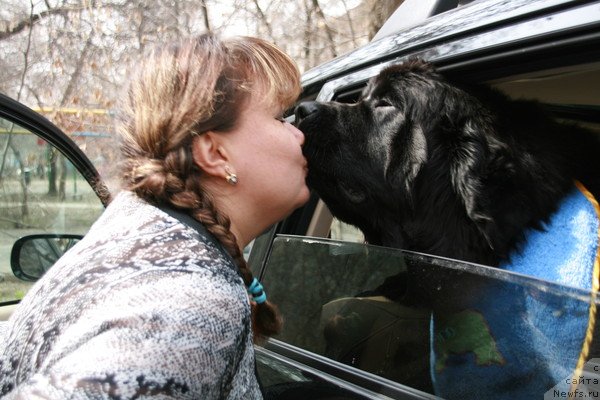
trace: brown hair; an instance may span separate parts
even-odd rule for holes
[[[251,94],[284,111],[294,103],[300,92],[299,73],[296,65],[288,56],[272,44],[256,38],[240,37],[222,40],[210,34],[187,39],[155,51],[141,63],[137,76],[130,85],[119,131],[122,142],[121,148],[124,158],[122,172],[124,187],[151,203],[168,205],[184,211],[203,224],[221,243],[234,259],[247,287],[254,279],[239,247],[235,236],[230,230],[230,220],[217,209],[210,195],[199,184],[202,171],[193,161],[191,150],[193,137],[209,130],[225,132],[234,127],[244,104]],[[276,307],[268,301],[252,308],[253,324],[255,339],[280,332],[282,322]]]

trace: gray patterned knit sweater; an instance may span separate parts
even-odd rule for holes
[[[9,322],[0,351],[0,397],[7,399],[262,399],[255,373],[249,302],[245,287],[231,259],[199,224],[186,223],[144,202],[129,192],[122,192],[114,200],[84,238],[53,266],[25,297]]]

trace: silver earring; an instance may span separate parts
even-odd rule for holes
[[[229,168],[225,168],[225,172],[227,173],[226,180],[230,185],[236,185],[238,182],[238,178],[236,174],[230,172]]]

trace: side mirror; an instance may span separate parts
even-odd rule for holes
[[[69,234],[37,234],[23,237],[17,240],[14,244],[11,253],[11,267],[14,275],[21,280],[30,281],[36,281],[64,254],[76,243],[84,236]]]

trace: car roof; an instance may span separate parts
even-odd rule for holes
[[[305,72],[302,77],[302,84],[307,95],[321,87],[323,82],[338,77],[343,74],[361,69],[373,64],[393,58],[397,53],[407,51],[415,51],[452,38],[457,39],[464,35],[472,35],[476,32],[484,31],[502,24],[512,24],[552,11],[557,11],[563,8],[568,8],[581,3],[576,0],[482,0],[469,3],[460,7],[430,17],[421,22],[416,22],[407,27],[402,24],[396,33],[389,25],[402,18],[402,4],[384,25],[385,31],[373,41],[366,45]]]

